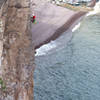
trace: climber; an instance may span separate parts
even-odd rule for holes
[[[36,22],[36,16],[33,14],[31,18],[31,22],[34,23]]]

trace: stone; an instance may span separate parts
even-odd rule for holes
[[[2,13],[2,16],[0,17],[5,17],[4,20],[5,24],[3,26],[3,30],[5,30],[1,33],[0,34],[3,37],[1,38],[0,36],[0,47],[1,51],[0,58],[0,74],[2,78],[6,85],[6,89],[5,92],[4,92],[0,90],[0,100],[33,100],[33,80],[34,62],[34,47],[32,46],[32,42],[30,28],[30,12],[29,1],[27,0],[7,0],[6,4],[5,4],[4,8],[1,13]]]

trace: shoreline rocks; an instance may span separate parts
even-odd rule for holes
[[[34,10],[36,17],[36,19],[37,23],[35,24],[31,23],[32,40],[32,42],[35,47],[35,49],[36,49],[43,45],[44,44],[45,44],[51,41],[51,40],[55,40],[57,38],[65,31],[79,18],[85,14],[85,12],[81,12],[81,15],[80,12],[76,12],[62,7],[54,5],[50,3],[46,2],[47,3],[41,4],[36,6]]]

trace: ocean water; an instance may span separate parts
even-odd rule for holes
[[[34,73],[34,100],[100,100],[100,14],[96,14],[96,15],[89,16],[84,18],[81,22],[80,27],[78,27],[78,29],[73,31],[71,38],[68,43],[67,35],[68,33],[66,32],[54,42],[56,46],[55,48],[53,48],[44,54],[45,55],[36,56],[35,62],[37,66]],[[59,45],[57,46],[57,43],[61,45]]]

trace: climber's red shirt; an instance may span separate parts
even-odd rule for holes
[[[37,16],[33,16],[33,19],[37,18],[35,17]]]

